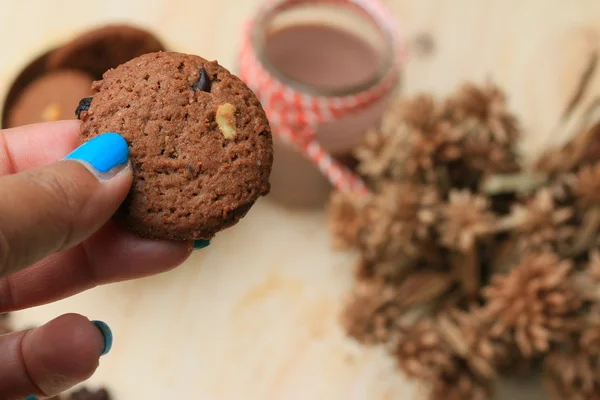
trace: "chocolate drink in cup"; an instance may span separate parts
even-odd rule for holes
[[[273,21],[279,14],[287,12],[289,6],[281,10],[269,11],[259,16],[256,30],[261,29],[260,35],[255,34],[252,43],[253,49],[264,70],[278,81],[297,92],[314,97],[349,99],[379,84],[384,76],[395,66],[394,48],[391,39],[382,34],[378,43],[363,33],[364,29],[356,23],[352,26],[329,22],[327,18],[317,18],[276,25]],[[275,158],[271,177],[272,189],[269,198],[287,206],[300,207],[320,207],[325,204],[331,188],[329,181],[312,161],[298,151],[296,146],[288,143],[277,136],[277,122],[273,123]],[[367,129],[377,124],[395,92],[391,89],[362,109],[318,125],[316,131],[316,138],[325,151],[338,160],[347,161],[352,150],[359,142]],[[337,8],[345,12],[347,7],[342,5]],[[374,27],[381,33],[384,29],[380,27]],[[374,21],[368,21],[363,26],[369,25]]]

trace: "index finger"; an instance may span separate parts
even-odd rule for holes
[[[71,120],[34,124],[0,131],[0,175],[11,174],[35,167],[52,163],[63,158],[77,147],[80,121],[76,120]]]

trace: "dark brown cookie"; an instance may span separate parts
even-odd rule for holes
[[[82,98],[91,94],[91,87],[93,80],[90,76],[80,71],[72,70],[64,70],[45,74],[33,81],[22,90],[8,111],[6,127],[12,127],[36,123],[75,118],[74,109]]]
[[[93,84],[95,93],[88,110],[81,112],[81,139],[85,141],[104,132],[118,132],[129,142],[134,181],[129,196],[115,217],[132,230],[145,237],[175,239],[180,240],[209,239],[217,232],[233,225],[244,216],[258,198],[270,191],[269,177],[273,159],[272,138],[267,118],[256,96],[242,81],[218,64],[196,56],[170,52],[160,52],[141,56],[105,73],[102,81]]]
[[[165,49],[162,43],[154,36],[145,30],[127,25],[108,25],[85,33],[65,45],[54,50],[48,57],[48,68],[56,69],[72,68],[82,70],[90,74],[96,79],[100,79],[104,72],[143,54],[160,51]]]
[[[70,397],[71,400],[111,400],[111,397],[109,393],[106,389],[102,388],[94,391],[91,391],[85,387],[73,392]]]

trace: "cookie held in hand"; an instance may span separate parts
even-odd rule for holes
[[[104,73],[103,80],[93,83],[93,98],[77,111],[81,120],[81,140],[86,141],[105,132],[117,132],[127,140],[130,148],[130,158],[134,177],[131,191],[114,218],[129,229],[144,237],[180,240],[210,239],[218,232],[235,224],[246,214],[258,198],[267,194],[270,190],[269,177],[273,160],[272,140],[269,124],[261,104],[255,95],[242,81],[220,65],[197,56],[170,52],[157,52],[143,55]]]

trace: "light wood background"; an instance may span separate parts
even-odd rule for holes
[[[145,399],[256,400],[286,399],[343,400],[412,399],[419,391],[394,370],[393,362],[381,350],[362,348],[346,338],[336,320],[344,297],[351,285],[352,255],[331,252],[322,211],[304,212],[287,210],[267,200],[260,201],[239,225],[219,235],[210,247],[193,255],[181,268],[161,276],[98,288],[67,300],[15,314],[20,326],[43,322],[65,312],[76,312],[108,322],[116,335],[114,347],[91,380],[92,385],[108,385],[117,400]],[[433,50],[427,55],[416,47],[406,67],[403,83],[404,94],[426,90],[443,95],[467,78],[481,81],[489,77],[503,86],[510,95],[510,104],[520,113],[527,134],[522,146],[526,154],[534,155],[549,143],[562,140],[554,128],[599,44],[600,4],[597,0],[387,0],[410,44],[424,32],[433,38]],[[0,11],[0,93],[6,91],[12,77],[26,61],[44,49],[94,25],[118,21],[133,22],[152,29],[164,39],[171,49],[198,54],[233,68],[241,23],[252,11],[259,0],[104,0],[100,2],[76,0],[2,0]],[[501,398],[534,399],[534,383],[503,383]],[[600,91],[600,77],[593,75],[582,101],[588,104]]]

